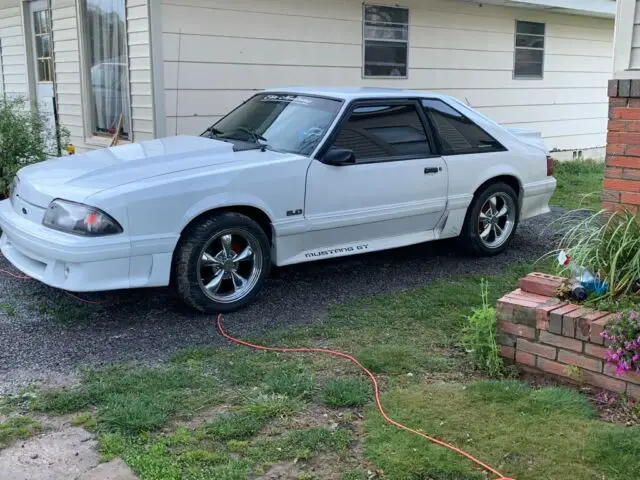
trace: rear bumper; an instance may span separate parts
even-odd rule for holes
[[[103,237],[82,237],[56,231],[22,217],[14,211],[9,200],[0,202],[0,227],[3,233],[0,242],[0,249],[5,257],[17,268],[26,274],[50,286],[72,291],[83,292],[122,289],[137,287],[167,285],[168,281],[172,254],[152,254],[132,256],[132,249],[129,237],[122,235]]]
[[[524,220],[550,212],[549,203],[555,191],[557,183],[555,178],[551,177],[542,181],[526,184],[523,186],[523,197],[520,220]]]

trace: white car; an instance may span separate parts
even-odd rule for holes
[[[1,251],[20,270],[46,284],[66,290],[81,292],[175,285],[184,302],[204,312],[227,312],[241,308],[256,296],[272,267],[363,253],[458,236],[461,244],[478,255],[495,255],[507,248],[520,220],[546,213],[557,182],[552,175],[552,163],[538,133],[504,128],[452,97],[426,92],[366,88],[318,89],[295,88],[262,92],[250,98],[199,136],[180,136],[115,147],[27,166],[18,172],[10,199],[0,202]]]

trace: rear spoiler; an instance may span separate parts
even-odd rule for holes
[[[533,130],[524,129],[518,128],[506,127],[502,127],[520,140],[530,145],[538,147],[542,149],[546,154],[548,151],[546,147],[542,138],[542,134]]]

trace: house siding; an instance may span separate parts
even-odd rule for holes
[[[166,124],[167,133],[199,133],[234,106],[260,89],[281,86],[316,85],[360,85],[432,90],[456,96],[502,124],[541,131],[549,148],[568,149],[604,146],[606,142],[607,104],[607,80],[611,77],[613,46],[613,20],[486,5],[482,6],[439,0],[407,0],[401,5],[410,8],[409,79],[362,79],[362,3],[356,0],[170,0],[161,0]],[[542,80],[513,80],[515,20],[542,22],[546,24],[545,73]]]
[[[634,20],[633,31],[633,38],[631,48],[631,52],[630,69],[640,69],[640,0],[636,0]]]
[[[27,69],[27,63],[23,29],[22,12],[19,3],[14,1],[0,0],[0,91],[3,95],[10,96],[15,95],[28,96]]]

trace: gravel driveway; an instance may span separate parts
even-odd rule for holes
[[[97,366],[116,362],[137,361],[149,364],[160,361],[181,347],[220,343],[212,317],[198,314],[184,307],[170,289],[136,290],[90,296],[110,303],[105,306],[89,306],[61,292],[34,281],[22,281],[4,277],[0,273],[0,394],[14,392],[21,386],[31,383],[62,384],[73,380],[77,367],[85,365]],[[247,309],[226,317],[226,324],[234,333],[322,321],[326,318],[328,306],[349,301],[359,297],[383,294],[427,285],[434,280],[465,274],[494,274],[503,271],[507,265],[534,261],[557,245],[549,223],[563,214],[562,210],[554,209],[553,213],[522,223],[510,251],[498,257],[479,259],[459,256],[452,241],[431,243],[383,252],[274,269],[259,300]],[[0,268],[14,270],[2,258]]]

